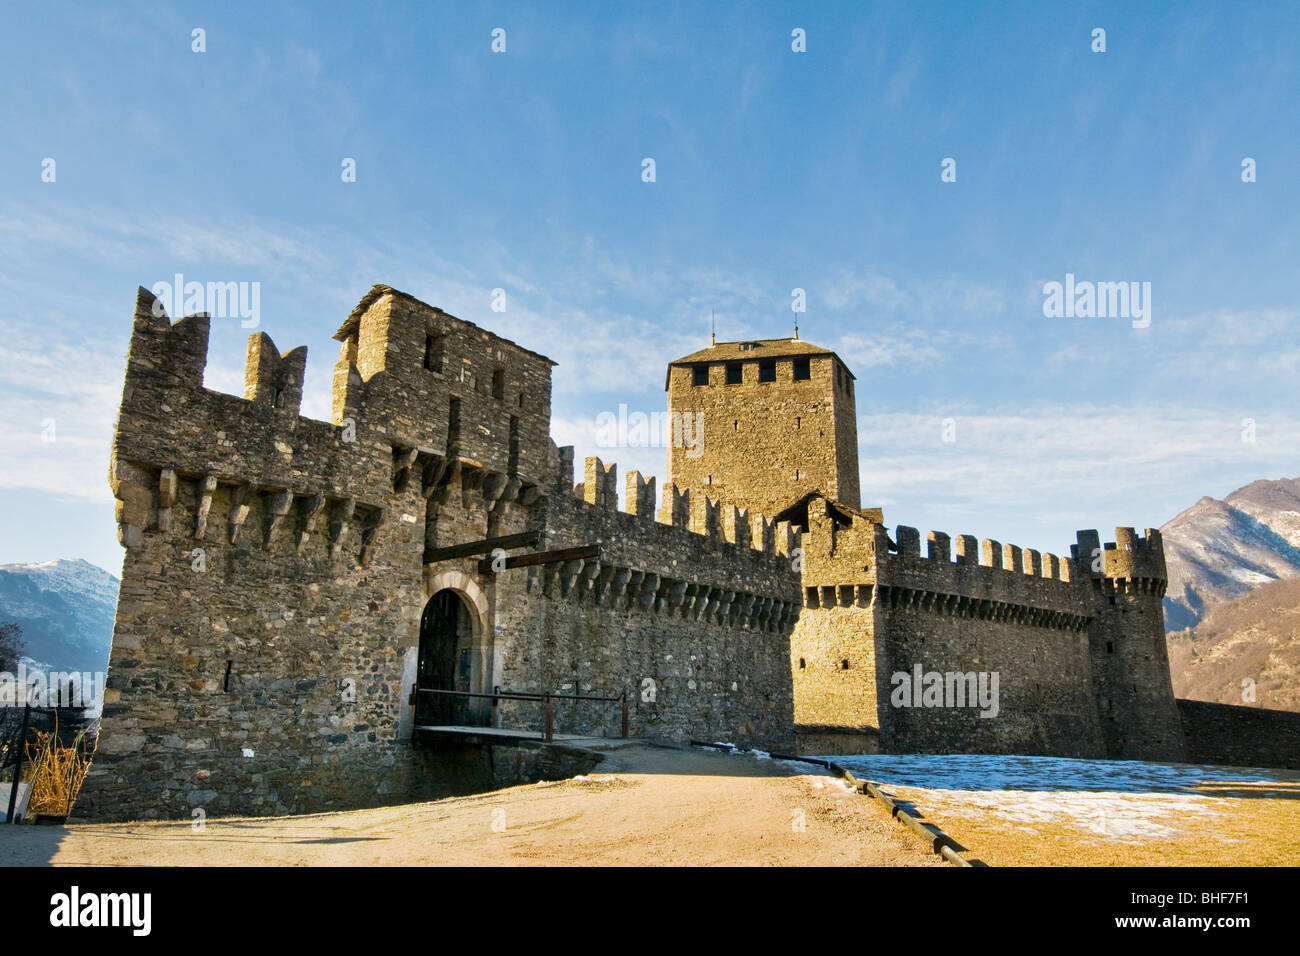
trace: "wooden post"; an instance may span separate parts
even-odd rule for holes
[[[17,740],[17,754],[12,785],[7,810],[7,822],[11,824],[16,823],[15,816],[16,803],[27,736],[31,708],[29,700],[24,706],[24,713],[20,731]]]
[[[629,735],[629,707],[626,687],[622,693],[621,708],[621,737],[626,740]]]
[[[551,695],[548,691],[544,696],[545,723],[544,728],[544,739],[547,743],[553,741],[554,731],[554,707]]]

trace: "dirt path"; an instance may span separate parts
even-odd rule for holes
[[[679,750],[637,745],[614,750],[591,776],[399,807],[290,817],[210,819],[200,832],[187,822],[0,828],[0,866],[29,865],[534,865],[946,865],[866,799],[825,773],[804,765],[700,750]]]

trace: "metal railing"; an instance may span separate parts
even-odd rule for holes
[[[486,699],[491,700],[489,726],[497,727],[499,703],[503,701],[516,701],[539,702],[543,705],[543,740],[548,743],[554,740],[555,701],[566,701],[593,703],[620,703],[621,717],[620,737],[626,739],[629,735],[629,707],[626,689],[619,696],[605,696],[543,692],[526,692],[502,691],[498,685],[491,694],[427,688],[417,688],[413,694],[441,695],[471,699]]]

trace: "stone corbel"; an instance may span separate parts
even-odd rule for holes
[[[387,509],[380,506],[370,517],[361,534],[361,548],[358,563],[363,566],[367,565],[373,553],[377,537],[387,517]]]
[[[250,510],[248,499],[251,489],[248,484],[241,484],[234,487],[232,491],[228,527],[230,545],[237,545],[239,536]]]
[[[653,607],[658,594],[660,579],[659,574],[652,572],[647,572],[642,580],[640,591],[637,600],[642,607],[648,609]]]
[[[717,623],[725,626],[728,622],[730,606],[735,597],[736,592],[731,590],[726,590],[721,593],[716,618]]]
[[[462,465],[458,458],[451,461],[442,475],[442,483],[438,485],[431,499],[438,505],[442,506],[448,503],[453,488],[461,484]]]
[[[213,475],[205,475],[199,484],[194,537],[199,540],[204,539],[208,519],[214,494],[218,486],[218,479]]]
[[[569,597],[584,565],[584,561],[579,558],[563,562],[560,569],[560,596],[564,598]]]
[[[626,596],[626,608],[630,610],[635,607],[637,598],[640,592],[642,582],[645,576],[644,572],[637,570],[631,570],[624,592]]]
[[[283,523],[285,517],[291,509],[293,501],[293,494],[291,490],[285,489],[270,495],[267,504],[268,520],[266,526],[263,545],[269,547],[272,537],[276,531]]]
[[[177,487],[177,477],[174,469],[169,467],[161,470],[159,480],[157,503],[157,527],[160,532],[166,532],[170,530],[170,522],[171,510],[175,502]]]
[[[747,592],[739,596],[735,622],[737,627],[748,627],[752,610],[756,597],[753,593]]]
[[[557,564],[547,564],[542,566],[542,592],[544,596],[549,598],[554,596],[557,580],[560,576],[560,566]]]
[[[626,593],[633,571],[628,568],[611,568],[613,574],[610,580],[607,598],[611,606],[616,606],[618,602]]]
[[[448,462],[443,456],[429,453],[427,462],[422,472],[421,481],[421,493],[427,499],[431,498],[439,489],[448,470]]]
[[[593,586],[601,571],[601,562],[595,558],[584,562],[581,572],[578,585],[579,589],[578,597],[580,601],[585,599],[586,595],[593,590]]]
[[[785,601],[780,599],[775,599],[769,625],[769,630],[779,633],[784,626],[787,609],[787,605]]]
[[[522,482],[519,478],[511,476],[507,481],[506,486],[501,496],[494,505],[494,511],[503,516],[508,513],[510,506],[518,499],[522,486]]]
[[[684,619],[688,617],[694,605],[696,598],[701,586],[696,582],[688,582],[684,590],[680,604],[676,610],[679,616]]]
[[[395,449],[393,455],[393,486],[395,494],[405,492],[409,486],[413,466],[419,453],[417,447],[407,449]]]
[[[297,532],[296,548],[299,553],[303,551],[314,529],[318,516],[324,507],[326,499],[322,493],[304,499],[301,509],[299,526]]]
[[[611,565],[602,565],[598,574],[592,583],[592,590],[594,602],[597,606],[604,606],[612,583],[616,575],[623,570]]]
[[[110,463],[110,484],[116,499],[115,507],[119,541],[127,549],[143,546],[143,533],[149,522],[153,505],[153,476],[149,471],[135,464],[119,460],[114,456]]]
[[[500,472],[484,470],[481,485],[481,493],[489,508],[494,508],[504,495],[509,482],[508,476]]]
[[[351,497],[333,502],[331,509],[330,536],[330,552],[331,558],[337,558],[342,548],[350,521],[355,511],[356,502],[355,498]]]

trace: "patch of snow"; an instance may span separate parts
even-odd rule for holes
[[[1206,823],[1222,812],[1225,804],[1199,788],[1227,783],[1266,784],[1279,779],[1266,770],[1246,770],[1204,766],[1045,757],[976,755],[871,755],[833,758],[856,774],[881,784],[889,792],[940,816],[954,818],[993,817],[1027,833],[1036,825],[1066,824],[1091,833],[1127,842],[1169,838]]]

